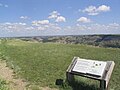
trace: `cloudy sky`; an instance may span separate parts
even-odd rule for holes
[[[19,36],[35,36],[58,35],[74,35],[93,34],[120,34],[120,0],[0,0],[0,37]]]

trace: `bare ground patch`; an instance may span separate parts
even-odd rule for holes
[[[9,86],[10,90],[26,90],[26,85],[29,83],[25,82],[23,82],[25,81],[19,78],[15,79],[14,77],[15,73],[14,75],[13,70],[7,67],[6,66],[6,62],[5,61],[1,61],[0,59],[0,77],[7,81],[8,84],[9,82],[8,88]]]
[[[31,89],[35,90],[36,87],[37,90],[58,90],[54,88],[54,89],[52,87],[52,89],[48,87],[42,87],[29,85],[29,83],[28,82],[24,82],[26,81],[20,78],[15,78],[15,74],[14,74],[13,70],[8,67],[7,66],[5,61],[1,61],[0,59],[0,77],[4,79],[4,81],[5,79],[8,84],[8,88],[11,90],[33,90]],[[26,87],[27,86],[29,87]]]

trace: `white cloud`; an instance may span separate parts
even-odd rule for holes
[[[117,23],[112,23],[108,25],[112,26],[116,26],[116,27],[120,25]]]
[[[30,26],[28,27],[26,27],[25,30],[34,30],[34,27]]]
[[[2,7],[4,5],[0,3],[0,7]]]
[[[43,27],[39,26],[38,28],[37,26],[37,30],[45,30],[47,28]]]
[[[105,12],[110,11],[110,6],[102,5],[98,7],[94,6],[90,6],[86,8],[83,10],[80,11],[87,13],[89,15],[97,15],[102,12]]]
[[[49,24],[49,20],[41,20],[37,21],[32,21],[32,25],[37,26],[41,25],[45,25]]]
[[[20,19],[28,19],[28,16],[20,16]]]
[[[87,30],[87,26],[86,25],[82,25],[78,24],[76,26],[78,27],[75,27],[79,30]]]
[[[60,15],[61,14],[57,12],[59,11],[53,11],[53,12],[49,14],[51,15],[47,18],[52,19],[54,19],[56,23],[57,22],[66,22],[66,18]]]
[[[101,24],[94,24],[86,25],[82,25],[78,24],[76,25],[78,29],[79,28],[81,30],[80,28],[82,28],[82,30],[85,30],[89,32],[88,30],[92,30],[94,32],[99,32],[97,33],[102,32],[110,31],[114,32],[114,30],[119,30],[120,28],[120,24],[114,23],[110,24],[105,24],[107,25]]]
[[[56,11],[52,11],[54,12],[50,13],[49,17],[47,18],[51,19],[55,19],[61,14]]]
[[[84,9],[83,12],[87,12],[89,16],[90,15],[98,15],[99,14],[96,10],[98,9],[94,6],[89,6],[89,7]]]
[[[89,34],[120,34],[120,24],[116,23],[108,24],[85,24],[85,25],[78,23],[80,24],[76,24],[76,26],[71,26],[69,29],[67,26],[61,30],[65,30],[63,31],[64,33],[62,34],[73,35],[80,35],[84,34],[82,35]]]
[[[61,30],[61,29],[58,25],[49,23],[48,25],[43,25],[35,26],[34,28],[37,30]]]
[[[43,21],[38,21],[39,24],[49,24],[49,20],[41,20]]]
[[[66,22],[66,21],[65,17],[61,16],[59,16],[58,18],[57,16],[56,22]]]
[[[28,23],[23,23],[19,22],[15,23],[5,22],[7,23],[0,23],[0,36],[5,36],[5,33],[7,37],[7,35],[11,35],[11,33],[16,36],[19,35],[23,36],[26,35],[74,35],[89,34],[120,34],[120,24],[118,23],[102,24],[84,24],[78,23],[77,25],[71,26],[62,27],[58,26],[58,24],[51,23],[45,24],[33,25],[33,27],[31,23],[31,25],[26,24]]]
[[[5,4],[0,3],[0,7],[4,7],[7,8],[8,6],[9,5]]]
[[[81,17],[76,21],[83,23],[90,23],[91,21],[91,20],[85,17]]]
[[[105,12],[110,11],[110,6],[102,5],[98,7],[97,10],[97,11],[101,12]]]
[[[27,24],[25,23],[18,22],[20,23],[15,23],[5,22],[7,23],[2,23],[0,24],[0,28],[1,30],[5,30],[9,32],[17,31],[21,31],[23,28],[24,30],[26,26],[27,28]]]
[[[61,28],[56,24],[50,23],[49,20],[41,20],[39,21],[35,20],[37,21],[32,21],[32,25],[37,29],[35,30],[53,30],[51,29],[56,30],[60,30]]]
[[[22,26],[28,25],[26,23],[22,23],[22,22],[15,23],[5,22],[6,23],[2,23],[2,25],[7,25],[5,26],[9,25],[7,26],[12,25],[10,26],[14,25],[12,26],[20,25],[24,25]]]
[[[25,23],[19,23],[19,24],[24,26],[25,25],[27,24]]]
[[[9,5],[5,5],[3,6],[7,8],[8,6]]]

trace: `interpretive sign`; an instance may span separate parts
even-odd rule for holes
[[[100,61],[96,60],[82,59],[78,57],[74,57],[66,72],[67,81],[69,82],[73,82],[75,78],[74,79],[74,75],[77,75],[93,79],[101,81],[100,82],[100,90],[106,90],[108,87],[109,81],[115,64],[114,61]]]
[[[102,76],[104,72],[106,66],[106,62],[100,61],[90,60],[82,59],[78,58],[76,61],[75,65],[72,70],[74,72],[76,72],[86,74],[97,76]]]

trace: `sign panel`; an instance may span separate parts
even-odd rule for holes
[[[103,74],[107,63],[103,61],[99,61],[91,60],[82,59],[78,58],[76,63],[72,70],[74,72],[76,72],[86,74],[97,76],[102,76]]]

